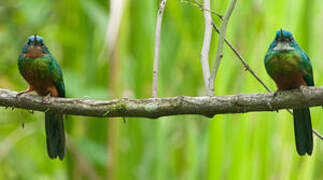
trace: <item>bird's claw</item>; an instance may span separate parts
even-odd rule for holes
[[[33,91],[33,90],[29,85],[29,88],[23,91],[21,91],[16,94],[16,98],[22,95]]]
[[[306,87],[302,85],[302,87],[301,85],[298,89],[301,93],[303,96],[305,93],[304,88]]]
[[[278,90],[274,92],[273,96],[274,98],[278,96],[279,95],[281,91],[279,90]]]
[[[20,96],[29,92],[28,90],[24,90],[24,91],[19,92],[16,94],[16,98]]]
[[[48,95],[47,93],[47,95],[43,97],[42,102],[43,103],[48,103],[49,100],[51,96],[50,92]]]

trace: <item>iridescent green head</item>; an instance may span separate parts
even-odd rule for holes
[[[33,36],[28,37],[27,42],[26,42],[22,51],[22,53],[26,56],[31,57],[33,58],[42,56],[48,53],[50,53],[45,45],[42,37],[35,35],[31,35]]]
[[[289,32],[281,29],[276,31],[276,36],[273,42],[272,43],[271,42],[270,49],[278,51],[287,51],[294,50],[297,45],[297,44],[291,32]]]
[[[292,33],[281,29],[279,30],[277,30],[276,33],[275,41],[288,41],[286,42],[294,40]]]
[[[36,45],[40,46],[44,45],[43,42],[43,38],[42,37],[35,35],[33,35],[29,37],[28,38],[27,44],[30,45],[32,45],[36,46]]]

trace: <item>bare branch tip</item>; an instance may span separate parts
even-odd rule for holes
[[[323,140],[323,135],[322,135],[317,131],[314,129],[312,129],[313,133],[320,139]]]

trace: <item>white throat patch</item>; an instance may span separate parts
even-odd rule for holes
[[[293,50],[295,49],[288,44],[290,43],[284,42],[281,42],[277,43],[277,45],[272,49],[275,50],[281,51],[286,50]]]

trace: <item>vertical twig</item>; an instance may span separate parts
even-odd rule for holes
[[[109,0],[111,4],[110,7],[110,15],[112,15],[112,16],[109,20],[106,33],[106,38],[107,36],[106,42],[108,50],[108,54],[111,55],[114,47],[117,42],[121,21],[123,12],[124,4],[124,0]]]
[[[209,90],[209,80],[210,76],[209,61],[209,52],[211,40],[212,32],[212,25],[211,12],[204,9],[210,9],[210,0],[205,0],[203,6],[203,10],[205,23],[205,27],[203,44],[200,57],[201,61],[203,75],[206,94],[208,94]]]
[[[160,35],[162,19],[163,14],[166,3],[167,0],[161,0],[158,11],[157,15],[157,19],[155,35],[155,44],[154,55],[153,74],[153,79],[152,96],[153,98],[157,98],[158,94],[158,71],[159,57],[160,39]]]
[[[214,83],[216,76],[223,54],[222,55],[224,40],[228,22],[231,15],[235,6],[237,0],[231,0],[225,14],[222,22],[221,29],[219,34],[219,38],[217,47],[217,51],[215,60],[214,64],[212,68],[211,76],[209,80],[209,91],[208,95],[211,96],[215,95],[214,94]]]

